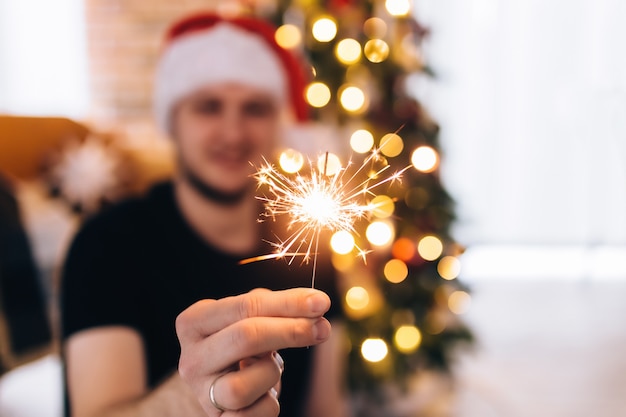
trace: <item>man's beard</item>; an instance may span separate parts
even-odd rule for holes
[[[214,187],[202,180],[199,176],[195,174],[191,168],[187,166],[184,162],[180,161],[181,172],[184,178],[199,195],[208,200],[221,205],[228,206],[234,206],[242,202],[249,192],[251,185],[245,186],[239,190],[231,192],[222,191]]]

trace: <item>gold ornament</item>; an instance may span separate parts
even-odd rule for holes
[[[364,50],[364,54],[368,60],[374,63],[379,63],[384,61],[388,57],[390,49],[387,43],[381,39],[370,39],[365,45]]]

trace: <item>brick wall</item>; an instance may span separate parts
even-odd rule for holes
[[[93,124],[98,125],[113,126],[122,124],[145,123],[151,119],[151,95],[153,72],[163,32],[171,21],[194,10],[215,8],[219,4],[218,0],[86,0],[85,5],[88,37],[90,84],[92,103],[90,114]]]

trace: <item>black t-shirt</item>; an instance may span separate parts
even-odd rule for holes
[[[149,387],[154,387],[176,370],[181,349],[175,331],[175,317],[196,301],[207,298],[217,299],[244,293],[259,287],[276,290],[297,287],[311,287],[312,264],[302,265],[298,258],[290,265],[283,260],[271,260],[239,265],[241,258],[226,254],[210,246],[193,231],[183,218],[175,202],[172,184],[166,183],[155,186],[145,197],[127,201],[109,209],[86,223],[73,242],[64,269],[62,283],[62,332],[64,340],[79,331],[99,326],[116,325],[128,326],[138,331],[143,339],[147,363]],[[299,416],[307,393],[313,347],[281,350],[286,363],[281,392],[281,416]],[[332,301],[332,306],[326,317],[331,318],[338,315],[340,303],[335,289],[332,269],[327,259],[318,262],[315,287],[328,293]],[[271,253],[271,247],[260,239],[258,255]],[[268,238],[273,236],[271,229],[276,225],[264,222]]]

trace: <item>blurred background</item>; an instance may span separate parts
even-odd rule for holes
[[[626,3],[619,0],[540,1],[502,0],[314,0],[182,1],[150,0],[0,0],[0,172],[3,177],[3,231],[0,253],[6,259],[23,246],[19,281],[9,282],[4,268],[0,288],[0,417],[61,416],[61,374],[55,337],[56,281],[67,245],[83,219],[107,204],[142,190],[172,173],[171,148],[153,124],[151,110],[152,73],[164,29],[174,18],[199,9],[216,8],[224,13],[253,13],[267,17],[283,30],[276,37],[283,47],[295,50],[314,70],[307,96],[315,119],[292,149],[309,157],[329,149],[344,160],[379,146],[391,166],[412,166],[402,187],[390,190],[375,221],[390,227],[388,240],[363,242],[380,253],[368,267],[353,262],[351,252],[332,248],[341,277],[350,332],[348,378],[358,416],[623,416],[626,412],[626,325],[626,50]],[[369,404],[372,391],[379,401]]]

